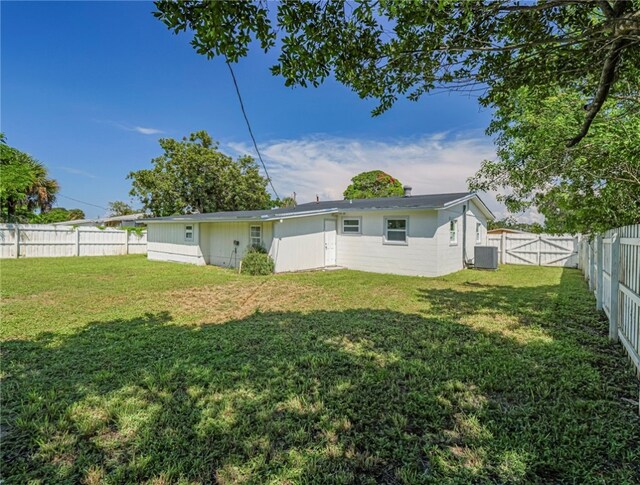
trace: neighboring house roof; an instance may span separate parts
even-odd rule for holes
[[[475,193],[465,192],[459,193],[420,195],[401,197],[394,197],[313,202],[300,204],[292,208],[281,208],[265,210],[219,212],[211,213],[193,214],[143,219],[142,222],[149,223],[172,222],[203,222],[226,221],[264,221],[293,218],[352,211],[375,210],[394,210],[445,209],[454,205],[473,199],[477,201],[480,208],[487,218],[495,219],[493,214]]]
[[[122,221],[137,220],[142,219],[145,217],[145,213],[133,213],[135,214],[130,214],[118,216],[109,217],[102,219],[102,221],[107,222],[117,222]]]
[[[145,213],[135,213],[126,215],[109,217],[93,219],[82,219],[59,222],[53,225],[75,225],[90,224],[94,224],[98,225],[111,222],[117,222],[135,220],[139,220],[145,217]]]

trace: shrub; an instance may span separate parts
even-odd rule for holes
[[[268,275],[273,273],[275,265],[273,259],[268,254],[255,251],[249,251],[242,261],[241,274],[258,275]]]
[[[267,254],[267,251],[265,247],[260,244],[254,244],[248,247],[248,253],[256,253]]]

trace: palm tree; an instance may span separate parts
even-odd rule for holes
[[[31,159],[29,163],[31,170],[34,175],[34,181],[27,191],[26,196],[26,205],[29,212],[39,209],[41,213],[49,211],[53,205],[60,187],[57,181],[48,177],[47,169],[43,164],[35,160]]]
[[[55,200],[55,196],[59,189],[59,184],[53,179],[49,178],[46,167],[27,154],[7,145],[4,136],[0,135],[0,167],[1,171],[0,184],[0,218],[8,222],[16,222],[18,218],[23,219],[38,208],[42,213],[50,210]]]

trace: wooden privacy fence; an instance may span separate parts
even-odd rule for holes
[[[596,306],[605,312],[609,320],[609,338],[621,342],[640,374],[640,225],[633,225],[610,230],[591,239],[582,238],[579,249],[579,265],[596,297]]]
[[[499,235],[488,235],[487,244],[498,248],[498,252],[501,264],[518,264],[542,266],[578,267],[578,254],[579,236],[538,234],[513,234],[503,233]]]
[[[139,234],[134,231],[119,230],[112,228],[85,227],[81,226],[77,227],[33,224],[28,225],[16,224],[0,224],[0,258],[37,257],[88,256],[98,256],[132,254],[147,254],[147,236],[145,231]]]

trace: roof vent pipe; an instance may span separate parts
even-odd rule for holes
[[[411,192],[412,188],[411,186],[406,185],[403,187],[404,193],[404,197],[409,197],[411,196]]]

